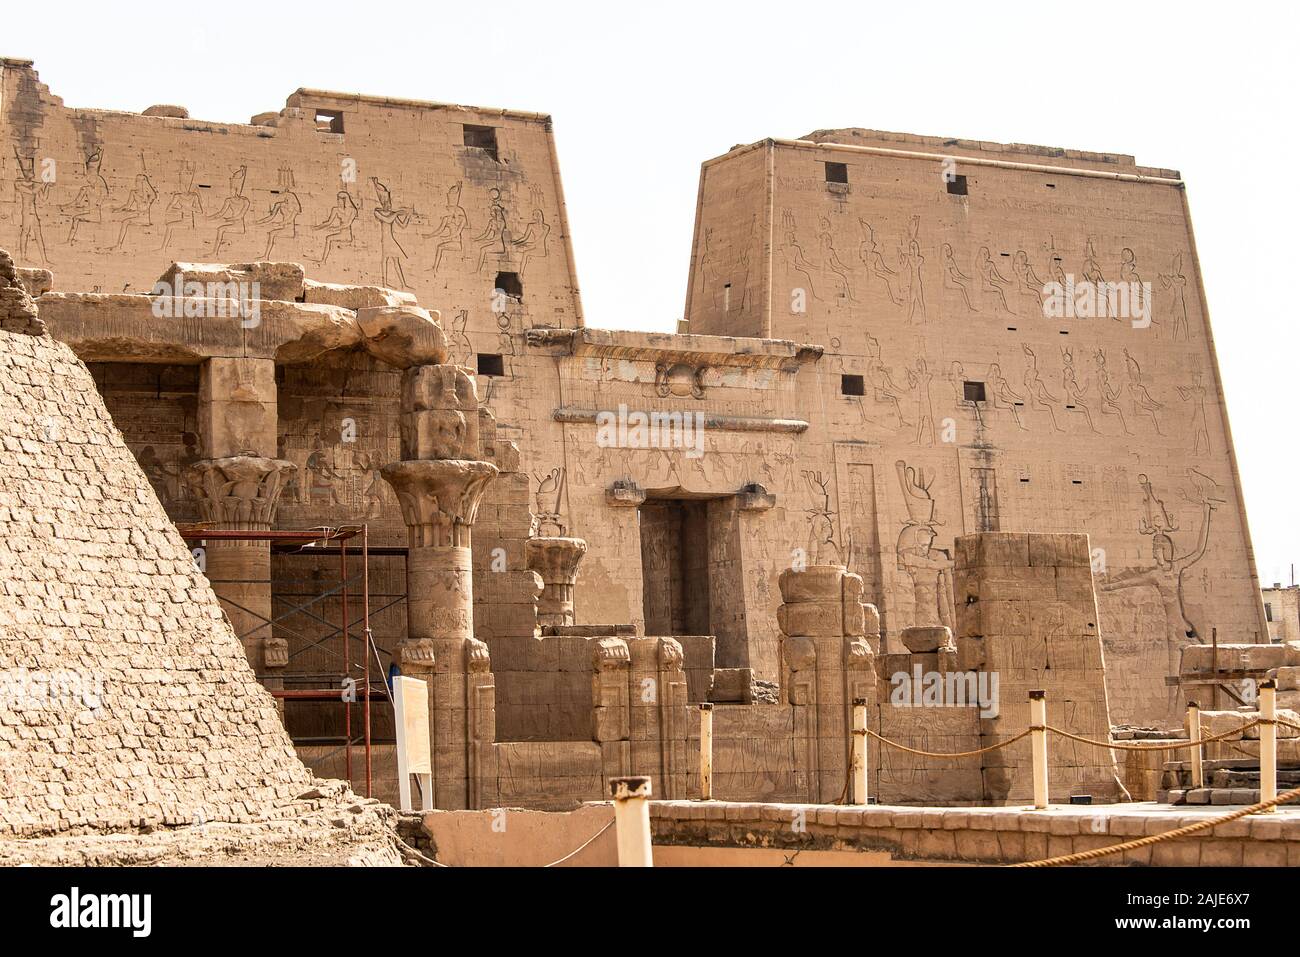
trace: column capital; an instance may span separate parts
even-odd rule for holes
[[[410,547],[470,547],[470,528],[476,519],[479,504],[488,484],[499,472],[491,463],[471,460],[405,460],[389,464],[381,469],[381,475],[393,487],[402,510],[403,521],[408,526]]]
[[[553,536],[538,536],[526,540],[526,557],[528,568],[541,576],[545,587],[538,603],[538,622],[543,625],[573,625],[576,619],[573,599],[578,567],[587,550],[587,542],[578,538]]]
[[[578,567],[589,548],[586,541],[580,538],[551,536],[537,536],[526,540],[527,567],[541,575],[544,585],[557,584],[575,584]]]
[[[267,530],[273,524],[276,507],[288,477],[297,467],[293,462],[254,455],[234,455],[225,457],[198,461],[188,467],[184,476],[186,484],[198,502],[203,521],[213,523],[221,527],[242,530]]]

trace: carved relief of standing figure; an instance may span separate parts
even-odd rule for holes
[[[405,228],[409,225],[414,215],[414,209],[410,207],[394,207],[390,190],[376,177],[371,177],[370,181],[375,192],[378,205],[373,214],[381,225],[381,254],[383,283],[390,288],[408,289],[401,262],[409,256],[398,239],[395,231],[398,227]]]
[[[918,431],[916,440],[918,444],[934,446],[935,438],[935,425],[933,415],[933,398],[931,392],[931,386],[934,376],[930,373],[923,357],[918,357],[914,368],[909,368],[907,372],[909,384],[917,394]]]
[[[1146,474],[1140,474],[1137,479],[1144,493],[1144,516],[1139,519],[1139,532],[1150,537],[1154,566],[1147,569],[1130,569],[1109,577],[1099,585],[1102,593],[1143,586],[1155,588],[1165,614],[1168,676],[1176,676],[1180,673],[1182,648],[1200,637],[1188,616],[1184,597],[1183,582],[1185,572],[1203,558],[1207,549],[1212,517],[1221,501],[1215,482],[1204,477],[1197,485],[1196,495],[1203,510],[1201,526],[1196,547],[1179,557],[1171,534],[1179,528],[1162,500],[1156,497],[1150,480]],[[1171,710],[1177,706],[1178,687],[1171,685],[1169,703]]]
[[[1182,272],[1182,257],[1180,252],[1173,257],[1170,273],[1160,274],[1159,278],[1162,288],[1172,290],[1174,294],[1172,308],[1173,328],[1172,337],[1173,341],[1186,341],[1188,337],[1188,317],[1186,301],[1186,292],[1187,278]]]
[[[836,542],[833,518],[835,513],[830,509],[829,478],[818,471],[802,471],[803,476],[813,497],[814,505],[805,510],[809,517],[810,526],[807,555],[808,563],[813,565],[830,564],[839,565],[843,564],[840,548]]]
[[[927,322],[922,273],[924,261],[918,239],[920,218],[914,215],[910,221],[908,242],[905,249],[900,249],[899,260],[907,279],[904,292],[906,303],[906,311],[909,321]]]
[[[924,470],[908,467],[902,459],[895,465],[908,516],[897,541],[896,550],[898,569],[907,573],[913,582],[914,604],[914,625],[954,625],[951,570],[951,557],[947,550],[935,548],[936,529],[940,524],[935,517],[936,504],[930,490],[935,480],[933,475],[927,480]]]
[[[49,261],[44,242],[38,203],[45,201],[50,188],[50,182],[38,181],[35,170],[36,161],[34,155],[29,163],[25,162],[15,147],[14,154],[18,164],[19,174],[14,183],[15,196],[20,210],[18,247],[20,259],[25,262],[32,262],[30,250],[34,247],[39,254],[41,263],[48,265]]]

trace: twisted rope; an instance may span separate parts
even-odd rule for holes
[[[1002,742],[988,747],[975,750],[954,753],[934,752],[911,748],[889,740],[869,729],[854,733],[864,733],[878,740],[888,746],[912,754],[921,756],[952,759],[973,756],[995,751],[1010,745],[1029,735],[1036,728],[1030,728]]]
[[[1131,745],[1115,742],[1108,743],[1082,737],[1048,724],[1047,730],[1072,740],[1102,748],[1130,751],[1169,751],[1194,748],[1207,743],[1211,743],[1240,735],[1246,730],[1264,723],[1257,719],[1222,734],[1201,739],[1197,742],[1188,742],[1180,744],[1154,745]]]
[[[571,859],[593,843],[616,823],[615,819],[611,819],[590,838],[570,853],[556,860],[540,866],[544,868],[555,867]],[[429,857],[405,842],[399,837],[394,837],[400,847],[408,856],[412,856],[429,866],[441,867],[445,868],[454,866]]]
[[[1222,824],[1280,805],[1300,800],[1300,787],[1283,793],[1272,799],[1233,811],[1220,817],[1209,819],[1162,833],[1102,848],[1030,862],[1023,862],[1006,866],[1020,868],[1041,868],[1079,863],[1179,838],[1210,829]]]

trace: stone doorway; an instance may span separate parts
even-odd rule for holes
[[[640,507],[640,532],[643,575],[643,609],[647,635],[689,635],[710,633],[709,528],[707,500],[665,499],[648,501]]]
[[[709,635],[715,638],[716,667],[746,667],[750,666],[740,540],[740,514],[736,495],[702,496],[652,494],[639,509],[645,627],[647,635]]]

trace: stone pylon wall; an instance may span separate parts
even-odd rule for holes
[[[945,596],[951,589],[956,536],[979,532],[1088,533],[1094,553],[1115,720],[1171,727],[1182,718],[1168,707],[1165,678],[1176,674],[1179,647],[1209,640],[1261,641],[1266,630],[1185,186],[1177,171],[1138,166],[1133,156],[847,129],[812,132],[800,142],[764,140],[704,162],[685,316],[692,334],[773,337],[824,346],[820,360],[798,376],[798,402],[786,400],[785,417],[807,417],[810,425],[790,453],[803,469],[821,470],[825,486],[760,478],[793,518],[826,500],[839,543],[864,577],[866,599],[881,611],[886,653],[901,653],[898,637],[905,627],[954,623]],[[1044,287],[1051,281],[1078,290],[1097,283],[1118,283],[1131,300],[1124,316],[1055,315]],[[786,542],[807,529],[790,522],[766,534]]]
[[[0,717],[0,837],[34,836],[155,824],[250,820],[273,815],[273,807],[301,793],[313,777],[295,756],[270,696],[259,687],[215,597],[104,407],[87,369],[66,346],[47,337],[0,331]]]

